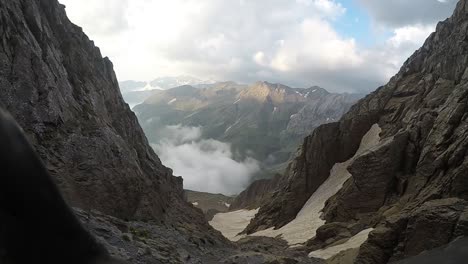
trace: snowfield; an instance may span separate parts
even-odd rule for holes
[[[342,244],[311,252],[308,257],[320,258],[326,260],[334,256],[343,251],[350,249],[355,249],[360,247],[368,238],[369,233],[374,229],[370,228],[362,231],[349,239],[348,241]]]
[[[342,163],[335,164],[331,170],[329,178],[325,181],[309,199],[298,214],[295,219],[283,227],[277,230],[272,228],[260,231],[253,234],[255,236],[262,236],[275,237],[279,235],[288,242],[288,244],[292,246],[303,243],[316,235],[316,230],[326,222],[320,218],[323,209],[327,200],[337,193],[341,189],[343,185],[351,176],[347,169],[354,159],[367,150],[378,145],[380,141],[379,135],[381,131],[380,127],[375,123],[362,139],[360,147],[354,157]]]
[[[253,234],[250,236],[260,236],[275,237],[279,236],[288,242],[289,245],[293,247],[303,243],[312,238],[316,235],[316,230],[326,222],[320,218],[326,201],[338,192],[352,175],[348,172],[347,167],[359,156],[365,152],[378,146],[380,142],[380,136],[381,128],[375,123],[368,132],[363,137],[359,148],[354,156],[350,159],[342,163],[336,163],[330,171],[330,176],[317,190],[309,199],[298,214],[295,219],[283,227],[277,230],[272,228],[260,231]],[[241,233],[260,209],[250,211],[246,210],[241,210],[233,212],[216,214],[214,218],[210,223],[214,228],[218,230],[227,238],[234,241],[241,239],[245,235],[237,236]],[[367,239],[368,235],[373,229],[368,229],[361,232],[342,244],[316,251],[310,253],[310,256],[327,259],[344,250],[360,247]]]
[[[237,235],[243,231],[258,212],[259,208],[255,210],[240,210],[232,212],[216,214],[213,219],[209,223],[212,227],[219,231],[227,238],[232,241],[236,241],[244,237],[246,235]]]

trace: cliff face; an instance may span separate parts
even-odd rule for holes
[[[293,219],[310,196],[327,178],[333,164],[346,160],[354,154],[363,135],[373,124],[378,123],[382,130],[380,136],[385,143],[355,160],[348,168],[352,176],[338,193],[327,202],[324,216],[328,223],[339,222],[359,222],[375,228],[368,240],[361,248],[356,263],[385,263],[390,260],[397,260],[446,244],[458,236],[467,235],[466,220],[468,189],[468,155],[468,49],[467,31],[468,25],[468,1],[461,0],[452,17],[438,24],[436,32],[431,35],[420,49],[406,61],[399,73],[387,84],[360,101],[339,122],[322,126],[304,141],[300,154],[289,167],[273,199],[262,206],[259,212],[246,231],[252,232],[270,227],[281,227]]]
[[[235,197],[229,208],[230,211],[234,211],[242,209],[247,209],[251,210],[259,208],[266,200],[271,197],[272,193],[278,186],[279,180],[282,176],[278,174],[271,179],[263,179],[255,181],[245,190]]]
[[[86,209],[93,209],[122,218],[154,219],[162,221],[179,210],[186,210],[187,206],[183,200],[182,178],[173,177],[171,170],[164,167],[148,144],[135,116],[122,99],[112,64],[107,58],[102,58],[100,51],[78,26],[71,23],[66,16],[64,7],[55,0],[0,0],[0,101],[24,129],[42,159],[60,187],[66,199],[71,205]]]

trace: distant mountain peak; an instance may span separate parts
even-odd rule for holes
[[[197,86],[197,88],[203,88],[207,85],[212,85],[218,82],[212,79],[204,80],[194,77],[187,75],[179,75],[181,76],[176,76],[160,77],[156,78],[151,81],[141,81],[129,80],[123,81],[119,83],[120,87],[122,93],[126,93],[142,91],[161,90],[167,90],[172,88],[179,87],[185,85]]]
[[[313,86],[311,87],[304,90],[306,90],[311,93],[328,94],[332,94],[329,91],[321,87],[317,86]]]

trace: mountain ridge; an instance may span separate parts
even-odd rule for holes
[[[466,151],[467,83],[468,79],[466,29],[468,18],[468,4],[466,0],[460,0],[452,17],[438,24],[435,32],[430,35],[421,48],[406,61],[399,72],[388,83],[358,102],[339,122],[322,125],[306,138],[297,157],[289,166],[272,198],[261,206],[259,212],[246,229],[247,234],[273,227],[277,229],[292,221],[313,192],[326,180],[333,165],[348,160],[356,151],[363,135],[376,123],[381,127],[381,143],[375,148],[357,158],[348,168],[352,176],[338,193],[326,202],[323,217],[328,223],[322,228],[338,232],[337,226],[345,226],[352,235],[368,227],[374,228],[367,241],[359,249],[355,263],[385,263],[409,257],[445,244],[462,235],[468,235],[464,228],[466,205],[466,177],[462,176],[466,168]],[[314,250],[326,247],[336,240],[325,241],[315,237],[307,244]],[[351,227],[362,226],[356,230]]]
[[[177,217],[180,222],[189,221],[180,217],[181,211],[195,219],[204,216],[185,201],[181,178],[172,176],[172,170],[164,166],[149,145],[136,117],[122,98],[111,60],[102,57],[101,52],[79,27],[71,23],[66,16],[65,6],[54,0],[31,1],[27,0],[1,1],[1,44],[0,61],[3,66],[0,70],[0,101],[23,128],[50,173],[57,182],[68,204],[88,210],[95,210],[124,219],[149,220],[162,223],[172,222]],[[201,220],[194,224],[194,229],[204,230],[210,233],[210,227]]]
[[[327,92],[324,88],[314,87],[306,89],[293,88],[280,84],[271,84],[267,82],[259,82],[246,86],[230,82],[215,84],[208,88],[199,89],[191,86],[183,86],[163,91],[157,91],[142,104],[135,107],[134,109],[151,142],[157,143],[160,137],[157,131],[162,127],[170,125],[178,125],[203,128],[203,138],[210,138],[232,144],[233,152],[239,155],[237,159],[243,160],[249,155],[269,167],[273,167],[287,161],[301,139],[320,124],[331,122],[339,118],[360,96],[352,94],[336,94]]]

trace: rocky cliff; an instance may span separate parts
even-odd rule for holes
[[[56,0],[0,0],[0,105],[8,110],[23,128],[34,148],[44,163],[48,173],[31,170],[14,155],[10,156],[4,150],[3,157],[8,157],[8,166],[3,165],[9,173],[2,181],[2,188],[9,191],[3,193],[0,213],[5,220],[4,212],[14,212],[13,216],[25,221],[0,221],[0,263],[13,246],[22,259],[43,259],[41,255],[72,258],[71,263],[80,262],[87,255],[79,249],[101,249],[87,233],[83,231],[71,212],[63,209],[70,205],[78,208],[74,211],[82,223],[113,256],[135,263],[287,263],[319,263],[305,255],[288,250],[285,244],[275,240],[246,241],[237,245],[230,243],[208,225],[201,211],[185,201],[181,178],[174,177],[171,170],[163,166],[149,145],[136,118],[122,98],[110,59],[102,58],[100,51],[78,26],[71,23],[66,16],[65,7]],[[47,179],[47,191],[36,184],[24,184],[28,177],[43,181]],[[62,199],[50,180],[49,174],[53,176],[68,205]],[[29,172],[16,179],[12,167]],[[68,243],[58,243],[68,238],[74,238]],[[35,156],[30,150],[23,157]],[[7,149],[17,150],[12,142]],[[53,217],[65,213],[65,218]],[[58,201],[59,207],[55,204],[46,201]],[[41,168],[39,160],[32,160]],[[33,199],[36,194],[43,199]],[[102,249],[103,257],[108,254]]]
[[[184,201],[181,178],[173,177],[171,170],[163,166],[151,148],[135,116],[122,99],[112,64],[108,58],[102,58],[100,51],[78,26],[71,23],[66,16],[65,7],[54,0],[1,0],[0,8],[0,101],[24,129],[49,171],[54,177],[69,204],[87,210],[93,209],[124,219],[140,219],[161,222],[171,221],[190,222],[189,218],[200,219],[201,214]],[[206,225],[200,221],[200,226]]]
[[[243,209],[247,209],[251,210],[259,208],[265,201],[271,197],[273,191],[277,189],[281,175],[277,174],[271,179],[263,179],[255,181],[247,187],[248,188],[236,196],[229,208],[230,211],[233,211]]]
[[[348,168],[352,176],[338,193],[327,202],[323,216],[328,223],[355,222],[375,228],[368,240],[360,249],[355,263],[383,263],[404,258],[446,244],[461,235],[467,235],[466,224],[468,184],[468,157],[466,152],[468,145],[468,42],[467,38],[468,18],[468,1],[461,0],[451,18],[439,23],[435,33],[431,34],[422,47],[407,60],[397,75],[387,84],[360,101],[338,122],[319,127],[304,141],[300,153],[289,167],[272,199],[262,206],[256,217],[247,228],[248,233],[271,227],[279,228],[292,220],[310,196],[327,178],[333,165],[348,159],[355,153],[362,137],[374,123],[378,123],[382,130],[380,136],[383,143],[356,159]]]

